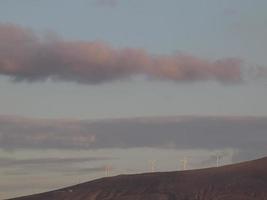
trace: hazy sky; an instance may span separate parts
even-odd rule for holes
[[[40,35],[52,35],[56,34],[68,41],[103,42],[114,48],[134,48],[143,49],[151,54],[164,55],[173,55],[177,52],[213,62],[220,59],[231,58],[241,59],[245,67],[266,66],[265,53],[267,49],[265,36],[267,32],[266,23],[267,16],[265,9],[267,2],[263,0],[227,0],[223,1],[211,0],[194,1],[182,0],[170,0],[166,1],[158,0],[132,1],[125,0],[109,1],[82,0],[74,1],[56,1],[28,0],[24,1],[10,0],[0,0],[0,23],[11,23],[22,28],[31,28]],[[50,81],[30,83],[24,82],[12,82],[9,77],[2,74],[0,79],[1,97],[1,102],[0,106],[1,114],[56,118],[104,118],[142,116],[194,114],[203,115],[209,114],[216,115],[220,114],[233,115],[266,115],[267,111],[265,104],[267,99],[266,86],[266,80],[257,81],[249,79],[246,83],[222,83],[214,81],[188,81],[156,80],[138,75],[123,79],[116,79],[111,82],[102,82],[98,84],[78,84],[72,81]]]
[[[113,174],[145,172],[149,170],[148,159],[158,159],[157,170],[178,170],[180,160],[185,155],[189,156],[191,168],[213,166],[216,153],[222,154],[222,164],[255,158],[266,154],[267,106],[267,63],[266,59],[267,45],[267,24],[267,0],[96,0],[0,0],[0,199],[18,195],[42,191],[76,183],[103,176],[104,165],[111,163],[114,169]],[[31,181],[24,183],[27,177]]]

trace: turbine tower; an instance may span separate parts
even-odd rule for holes
[[[105,173],[106,177],[110,176],[110,173],[112,169],[112,166],[110,165],[106,165],[105,168]]]
[[[216,157],[216,167],[219,167],[220,165],[221,154],[220,156],[217,152]]]
[[[150,167],[150,171],[153,172],[155,172],[156,166],[156,162],[158,161],[154,160],[149,160]]]
[[[182,163],[183,169],[184,170],[188,169],[187,168],[187,166],[188,162],[187,157],[185,157],[181,160],[179,161]]]

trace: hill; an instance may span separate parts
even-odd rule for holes
[[[267,158],[264,158],[237,164],[214,168],[173,172],[167,172],[151,173],[132,175],[121,175],[113,177],[104,178],[66,188],[40,194],[17,198],[12,200],[267,200]]]

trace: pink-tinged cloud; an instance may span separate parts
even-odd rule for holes
[[[169,80],[177,82],[187,81],[191,82],[196,81],[215,80],[221,82],[237,82],[242,80],[242,63],[239,59],[233,58],[227,58],[213,61],[184,54],[168,55],[150,55],[146,50],[132,48],[116,49],[103,42],[69,41],[63,39],[59,37],[42,37],[31,30],[16,25],[8,24],[0,24],[0,74],[11,77],[15,80],[37,81],[49,79],[55,80],[70,81],[87,84],[96,84],[121,79],[125,79],[133,77],[137,75],[144,75],[149,78],[164,80]]]

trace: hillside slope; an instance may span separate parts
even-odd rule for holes
[[[253,161],[232,165],[215,168],[174,172],[149,173],[145,174],[129,175],[122,175],[114,177],[104,178],[85,183],[62,189],[45,193],[18,198],[12,200],[267,200],[267,158],[264,158]]]

